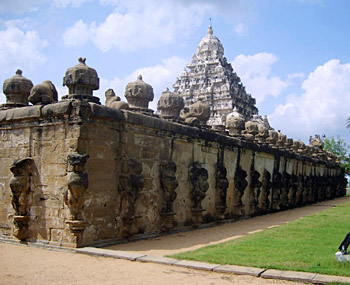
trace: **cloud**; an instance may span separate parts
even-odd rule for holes
[[[240,36],[246,35],[248,31],[248,30],[247,26],[243,23],[239,23],[235,25],[234,28],[235,33],[239,35]]]
[[[79,46],[89,41],[102,51],[108,51],[114,48],[124,51],[134,51],[143,48],[149,48],[167,45],[191,35],[202,23],[205,18],[211,16],[220,14],[222,7],[231,7],[227,9],[233,11],[241,1],[223,1],[221,5],[216,4],[211,1],[164,1],[160,0],[144,1],[137,0],[133,1],[109,0],[101,0],[101,5],[112,5],[114,11],[110,14],[101,22],[85,22],[81,20],[77,21],[74,25],[68,28],[64,34],[64,41],[67,46]],[[73,37],[82,31],[82,35],[87,35],[83,42],[79,42]],[[242,24],[237,27],[239,33],[246,31],[246,27]]]
[[[171,91],[176,78],[184,67],[188,61],[182,58],[174,56],[169,58],[162,61],[162,63],[154,66],[138,68],[130,74],[123,78],[115,78],[111,80],[105,79],[101,79],[101,84],[99,92],[101,101],[104,102],[104,93],[108,88],[113,88],[116,94],[122,98],[122,100],[126,101],[124,95],[125,87],[127,83],[132,82],[136,80],[138,75],[142,75],[144,81],[149,84],[153,87],[155,97],[152,103],[151,102],[149,107],[156,111],[157,103],[161,94],[168,86]]]
[[[20,0],[1,0],[0,10],[0,14],[8,13],[23,14],[21,13],[33,12],[37,11],[47,0],[24,0],[26,1]]]
[[[318,67],[312,72],[308,76],[302,83],[303,94],[299,96],[293,94],[289,96],[284,104],[279,105],[269,117],[271,124],[294,138],[301,138],[305,139],[314,134],[325,134],[328,136],[334,136],[339,135],[344,138],[349,137],[349,134],[345,127],[346,118],[349,117],[350,95],[350,63],[342,64],[337,59],[333,59]]]
[[[283,80],[278,76],[272,76],[271,71],[273,64],[278,61],[278,57],[270,53],[264,53],[259,53],[252,55],[243,55],[241,54],[235,57],[234,61],[231,63],[234,69],[240,77],[243,83],[246,87],[247,92],[251,94],[257,100],[257,104],[263,102],[267,96],[271,96],[276,97],[280,96],[283,91],[287,88],[289,84],[288,80]]]
[[[52,3],[53,6],[61,8],[66,8],[68,6],[72,6],[73,8],[77,8],[81,6],[82,5],[87,2],[91,2],[93,0],[53,0]]]
[[[9,74],[9,70],[11,70],[11,74],[15,72],[17,68],[23,69],[25,74],[27,70],[33,70],[45,62],[46,58],[42,51],[48,45],[48,41],[41,39],[37,31],[33,30],[23,31],[17,27],[10,25],[5,29],[0,31],[0,37],[2,40],[0,47],[0,75]]]

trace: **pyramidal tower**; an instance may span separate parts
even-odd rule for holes
[[[208,33],[200,42],[197,49],[197,53],[193,55],[192,60],[180,74],[173,86],[176,93],[183,97],[186,107],[198,101],[205,103],[210,107],[210,117],[207,124],[211,126],[216,126],[225,125],[227,115],[235,109],[242,115],[245,120],[249,120],[254,114],[258,114],[258,110],[255,106],[256,102],[246,91],[240,79],[234,71],[231,65],[224,56],[224,48],[221,42],[213,33],[211,24],[208,29]]]

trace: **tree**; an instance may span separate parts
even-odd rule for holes
[[[346,126],[349,130],[350,132],[350,117],[348,117],[346,124]]]
[[[339,156],[339,160],[341,165],[345,168],[346,173],[350,173],[350,154],[347,152],[350,151],[350,145],[349,145],[342,139],[338,136],[336,137],[338,138],[330,137],[325,137],[324,140],[324,149],[330,151],[335,154]]]

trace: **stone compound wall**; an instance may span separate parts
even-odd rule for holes
[[[75,247],[106,243],[157,235],[174,231],[196,228],[204,224],[253,216],[300,206],[345,195],[344,172],[338,164],[322,161],[223,135],[206,129],[181,124],[129,111],[117,110],[82,101],[69,100],[43,106],[33,106],[0,111],[0,150],[2,161],[0,168],[0,238],[45,243],[56,246]]]

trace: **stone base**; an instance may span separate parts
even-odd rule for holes
[[[91,95],[64,95],[66,96],[62,96],[62,100],[72,100],[74,99],[79,100],[83,100],[88,102],[92,102],[97,104],[101,104],[99,98]]]

